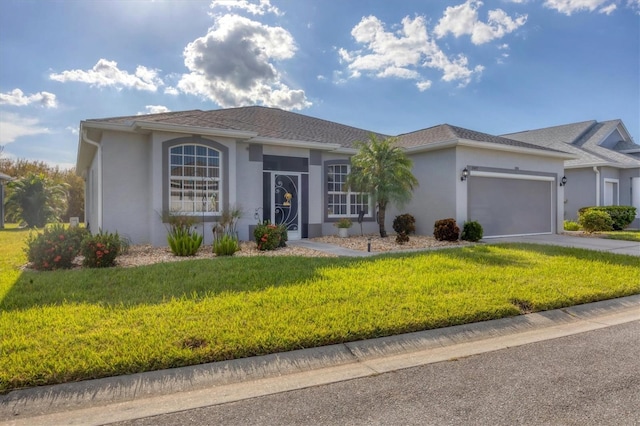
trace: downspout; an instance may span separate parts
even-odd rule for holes
[[[96,147],[97,151],[97,182],[94,181],[93,184],[97,186],[97,222],[98,220],[97,226],[92,226],[92,230],[98,230],[102,228],[102,165],[101,144],[88,138],[86,130],[82,130],[82,140],[87,143]]]
[[[600,206],[600,171],[599,171],[597,166],[593,166],[593,170],[596,174],[596,206]]]

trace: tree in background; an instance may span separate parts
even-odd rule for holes
[[[19,159],[13,160],[2,155],[4,146],[0,146],[0,172],[4,173],[18,179],[26,176],[30,174],[43,174],[51,181],[55,184],[64,186],[67,192],[66,199],[67,210],[62,213],[60,217],[63,221],[67,222],[70,217],[79,217],[81,221],[84,219],[84,182],[82,178],[76,175],[75,169],[61,169],[56,166],[52,166],[42,161],[30,161],[23,159]],[[7,198],[13,190],[7,185]],[[8,216],[7,221],[12,221]]]
[[[5,203],[6,209],[6,215],[9,221],[15,222],[24,221],[30,227],[43,227],[46,223],[60,221],[60,217],[65,211],[67,206],[66,201],[67,195],[65,184],[60,184],[54,182],[43,174],[28,173],[30,174],[12,181],[8,184],[9,192]]]
[[[411,172],[412,162],[400,147],[395,146],[397,138],[378,139],[375,135],[371,134],[368,142],[359,141],[354,144],[359,151],[351,159],[351,171],[347,179],[347,184],[356,191],[370,193],[378,208],[378,218],[380,237],[387,237],[385,226],[386,209],[390,202],[402,205],[411,199],[413,189],[418,186],[418,181]]]

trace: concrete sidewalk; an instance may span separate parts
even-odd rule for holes
[[[250,358],[123,376],[15,391],[0,397],[0,424],[19,425],[37,425],[70,424],[97,425],[231,402],[281,392],[358,378],[507,348],[584,332],[634,321],[640,321],[640,295],[555,310],[496,320],[382,338]]]

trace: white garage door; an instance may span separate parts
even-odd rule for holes
[[[552,198],[554,181],[553,177],[481,172],[472,173],[468,180],[468,213],[469,220],[477,220],[483,227],[485,237],[491,237],[515,235],[548,234],[553,232],[553,202]]]

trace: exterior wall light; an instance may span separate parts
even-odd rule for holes
[[[462,181],[466,181],[469,175],[469,170],[465,167],[462,171],[462,173],[460,179]]]
[[[560,181],[559,187],[560,185],[561,187],[566,185],[567,181],[567,180],[566,176],[563,176]]]

